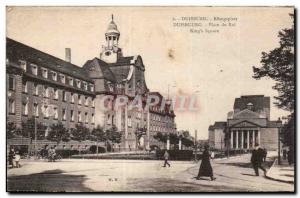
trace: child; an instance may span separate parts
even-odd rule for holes
[[[21,156],[20,157],[19,151],[16,151],[15,157],[14,161],[15,159],[15,164],[16,168],[20,168],[20,162],[19,164],[20,160]]]

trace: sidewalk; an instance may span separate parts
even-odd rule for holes
[[[294,182],[294,165],[289,165],[287,161],[286,160],[282,160],[281,163],[281,165],[278,165],[277,159],[276,159],[271,167],[268,171],[266,175],[267,178],[270,179],[287,183],[289,183],[293,184]]]

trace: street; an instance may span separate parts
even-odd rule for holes
[[[223,192],[242,191],[246,192],[269,191],[294,191],[294,185],[266,179],[261,171],[259,177],[255,176],[250,162],[250,155],[244,155],[226,159],[216,159],[211,162],[214,170],[214,174],[217,179],[211,182],[209,178],[204,178],[200,180],[194,179],[197,175],[200,163],[191,162],[171,161],[171,167],[162,167],[163,161],[122,160],[86,160],[76,159],[64,160],[52,163],[43,161],[22,161],[22,167],[17,169],[9,169],[7,173],[8,180],[7,181],[7,191],[27,191],[68,192],[122,191],[149,192]],[[264,166],[271,165],[272,161],[268,161]]]

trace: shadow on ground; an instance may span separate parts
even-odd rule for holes
[[[238,192],[247,191],[247,189],[236,187],[231,187],[223,185],[217,185],[216,186],[215,181],[203,181],[205,180],[200,181],[195,179],[194,181],[190,182],[164,178],[148,178],[147,180],[143,179],[131,179],[127,180],[127,189],[130,189],[130,191],[137,192],[221,192],[219,191],[226,192]],[[205,182],[205,184],[202,183]]]
[[[249,162],[242,162],[244,163],[238,162],[239,163],[235,162],[231,162],[233,163],[217,163],[220,164],[230,166],[234,166],[244,168],[253,168],[252,164]],[[265,161],[267,162],[263,162],[263,167],[267,168],[272,167],[270,166],[274,163],[271,161]]]
[[[27,175],[17,176],[11,176],[7,178],[7,191],[10,192],[91,192],[92,190],[84,186],[83,183],[86,179],[84,175],[74,175],[64,174],[64,172],[58,169],[55,170],[47,171],[40,173]]]

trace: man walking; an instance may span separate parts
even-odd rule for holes
[[[266,175],[266,171],[264,167],[262,165],[264,154],[264,153],[263,149],[259,147],[259,144],[255,144],[255,149],[252,151],[251,162],[253,166],[256,176],[259,176],[259,168],[264,171],[264,175]]]
[[[165,149],[164,158],[164,166],[162,167],[166,167],[167,164],[170,168],[170,164],[168,163],[169,155],[168,151],[166,150]]]

